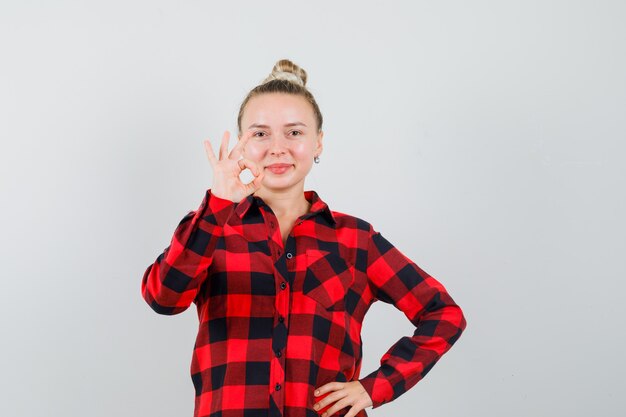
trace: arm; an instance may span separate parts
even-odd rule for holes
[[[393,305],[404,313],[416,327],[413,335],[400,338],[381,358],[379,368],[359,380],[373,401],[372,409],[394,400],[413,386],[424,377],[440,358],[458,339],[466,326],[466,321],[462,311],[449,295],[443,285],[424,271],[397,249],[370,225],[368,248],[367,274],[370,287],[375,298]]]
[[[195,298],[198,290],[206,278],[208,268],[212,261],[213,253],[218,240],[222,235],[224,226],[233,210],[235,202],[212,195],[210,188],[207,192],[198,210],[189,212],[179,223],[169,245],[146,270],[143,276],[141,287],[142,296],[154,311],[160,314],[171,315],[177,314],[187,309]]]

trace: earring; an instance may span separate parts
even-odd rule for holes
[[[317,163],[319,163],[319,156],[315,156],[314,158],[314,162]]]

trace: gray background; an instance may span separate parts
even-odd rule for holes
[[[209,137],[216,147],[225,128],[235,132],[237,110],[246,93],[268,74],[276,60],[287,57],[303,67],[325,118],[325,150],[308,177],[305,189],[315,189],[334,209],[364,218],[420,266],[441,281],[467,314],[468,328],[459,341],[420,383],[393,402],[369,412],[371,416],[612,416],[624,411],[624,345],[625,214],[626,6],[623,1],[467,1],[346,2],[70,1],[4,1],[0,5],[0,138],[0,165],[2,249],[0,416],[192,416],[194,394],[189,369],[198,318],[193,307],[178,316],[157,316],[140,297],[140,283],[144,270],[168,244],[179,219],[199,205],[212,175],[201,141]],[[375,303],[365,320],[363,376],[376,368],[380,357],[399,337],[413,333],[407,318],[389,304]]]

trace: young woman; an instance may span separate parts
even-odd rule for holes
[[[279,60],[265,82],[254,88],[242,103],[238,119],[238,142],[229,153],[229,133],[225,131],[217,157],[208,141],[204,141],[214,180],[198,209],[187,214],[178,224],[170,244],[145,271],[141,288],[144,299],[157,313],[172,315],[186,310],[194,301],[199,315],[199,327],[191,362],[191,376],[195,389],[195,416],[252,417],[367,416],[366,407],[375,408],[400,396],[420,380],[463,333],[466,325],[465,316],[441,283],[417,266],[363,219],[332,210],[314,190],[304,190],[304,180],[323,150],[322,115],[315,100],[306,87],[307,73],[289,60]],[[370,305],[378,300],[395,305],[416,327],[415,332],[396,341],[380,360],[380,367],[361,378],[362,349],[361,326]],[[238,176],[248,168],[255,179],[244,185]]]

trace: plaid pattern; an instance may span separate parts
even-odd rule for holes
[[[260,197],[250,195],[238,203],[214,196],[208,189],[198,210],[190,211],[178,224],[170,244],[145,271],[141,286],[142,296],[155,312],[167,315],[179,314],[195,303],[200,321],[191,362],[191,377],[195,391],[195,416],[228,417],[316,417],[314,389],[332,381],[348,382],[358,379],[371,397],[375,408],[398,397],[420,381],[460,336],[466,325],[464,314],[442,285],[399,251],[367,222],[356,217],[330,210],[314,190],[305,191],[305,197],[312,204],[309,213],[298,218],[284,246],[276,216]],[[363,319],[371,304],[378,300],[395,305],[417,327],[412,335],[403,337],[390,347],[380,360],[380,368],[360,378],[362,358],[361,331]],[[350,407],[346,407],[334,415],[345,415]],[[368,416],[364,409],[357,416]]]

